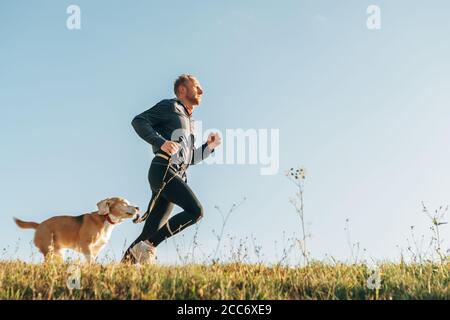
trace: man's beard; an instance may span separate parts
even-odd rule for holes
[[[195,96],[195,94],[190,94],[192,95],[187,96],[187,99],[191,105],[196,106],[200,104],[200,97]]]

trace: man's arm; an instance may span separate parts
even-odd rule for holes
[[[166,141],[153,127],[163,122],[167,119],[168,106],[162,104],[158,104],[146,111],[136,116],[132,121],[132,125],[137,134],[144,140],[153,146],[160,148]]]
[[[194,150],[192,159],[190,164],[192,165],[196,165],[197,164],[211,155],[214,151],[214,149],[212,149],[209,147],[207,142],[201,146],[195,149]]]
[[[202,145],[201,147],[197,148],[194,150],[194,154],[192,158],[191,164],[194,165],[200,162],[205,159],[209,156],[214,152],[215,148],[221,144],[221,138],[219,134],[217,133],[211,133],[208,137],[207,142]]]

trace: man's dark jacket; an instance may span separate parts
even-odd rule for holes
[[[179,152],[171,157],[174,164],[196,164],[206,158],[214,151],[209,148],[205,142],[202,146],[196,148],[194,144],[195,140],[193,129],[193,120],[180,100],[176,99],[166,99],[161,101],[151,108],[135,117],[132,121],[132,126],[140,137],[151,145],[154,153],[162,153],[167,155],[160,147],[168,140],[179,142],[180,146]]]

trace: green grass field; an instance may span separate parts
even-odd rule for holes
[[[94,265],[79,265],[80,277],[80,289],[69,290],[67,283],[68,279],[75,274],[68,264],[33,264],[17,261],[2,261],[0,265],[0,299],[371,299],[450,299],[450,264],[383,264],[379,267],[381,283],[378,290],[368,288],[367,282],[371,274],[366,265],[354,265],[313,263],[304,268],[290,268],[282,266],[267,267],[263,265],[233,264],[170,266],[143,266],[139,267],[120,264]]]

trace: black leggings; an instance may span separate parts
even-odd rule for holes
[[[171,179],[160,194],[155,204],[151,213],[145,222],[143,230],[140,236],[135,240],[131,246],[141,241],[147,240],[151,242],[154,246],[158,246],[161,242],[189,226],[194,224],[200,220],[203,216],[203,209],[201,204],[191,189],[183,179],[170,167],[166,174],[165,181]],[[162,180],[167,167],[168,161],[160,157],[155,157],[152,162],[149,170],[148,177],[153,196],[155,196],[161,186]],[[184,210],[169,219],[171,213],[175,204]]]

